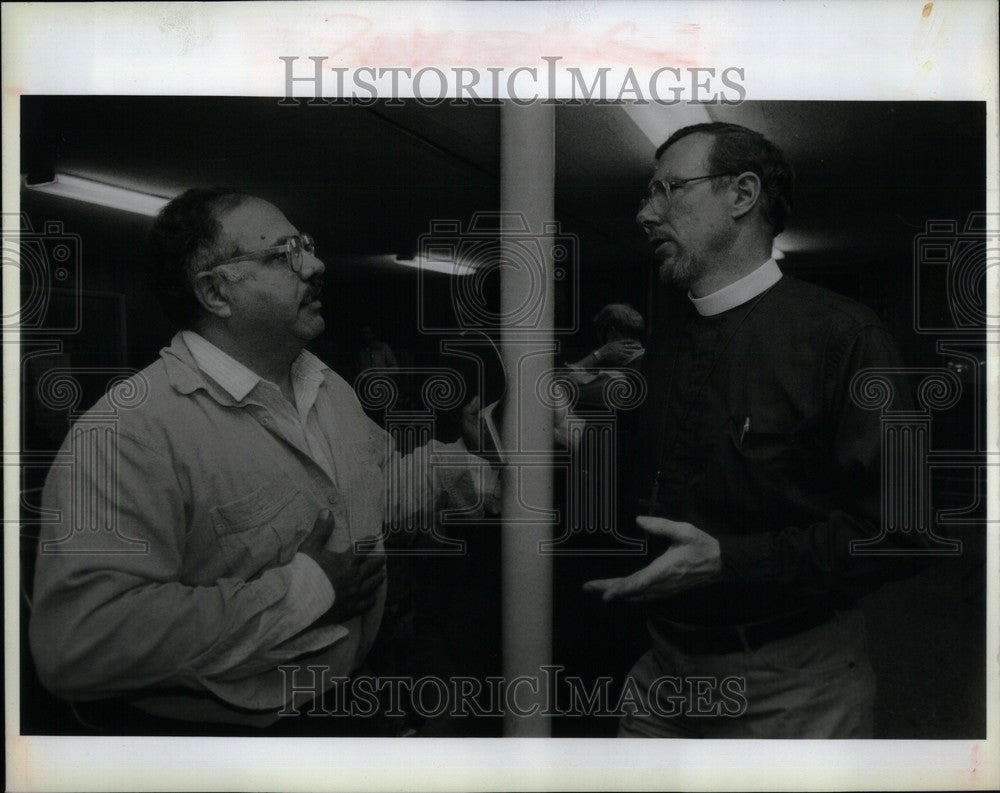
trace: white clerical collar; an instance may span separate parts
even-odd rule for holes
[[[237,401],[241,401],[261,382],[268,382],[197,333],[190,330],[183,330],[181,335],[200,370],[209,376]],[[304,349],[293,363],[291,369],[292,378],[321,381],[323,371],[329,368],[317,358]]]
[[[783,276],[775,260],[771,258],[761,266],[740,279],[715,292],[697,299],[689,291],[688,296],[700,315],[705,316],[717,315],[743,304],[770,288]]]

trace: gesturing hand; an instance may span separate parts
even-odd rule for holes
[[[633,359],[642,348],[641,342],[630,339],[623,339],[610,342],[602,346],[597,352],[597,359],[600,366],[607,367],[623,366]]]
[[[603,601],[642,602],[666,598],[678,592],[717,580],[721,575],[721,558],[718,540],[691,524],[640,515],[635,523],[646,532],[668,538],[671,546],[647,566],[626,577],[587,581],[583,587],[584,591],[601,595]]]
[[[330,511],[324,510],[318,517],[311,531],[298,550],[314,560],[327,576],[334,590],[335,602],[329,611],[320,618],[319,623],[341,623],[366,612],[374,606],[377,599],[379,587],[386,577],[384,554],[371,552],[360,554],[356,553],[353,546],[342,552],[330,551],[325,547],[334,527],[334,520]]]

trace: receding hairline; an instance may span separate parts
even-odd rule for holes
[[[275,206],[264,199],[248,194],[236,192],[232,192],[218,197],[210,203],[209,207],[216,221],[221,224],[226,216],[237,210],[249,205],[256,203],[261,203]]]
[[[287,221],[286,217],[281,209],[271,202],[261,197],[242,193],[233,193],[225,196],[221,196],[210,208],[218,229],[218,242],[228,241],[236,244],[232,237],[231,230],[227,231],[226,222],[233,214],[240,210],[253,206],[268,207]]]
[[[695,140],[699,138],[706,138],[709,142],[709,146],[705,156],[710,159],[714,152],[715,146],[721,135],[710,131],[698,130],[687,134],[671,142],[669,146],[666,145],[666,141],[658,147],[655,159],[658,163],[662,158],[670,149],[674,149],[679,144],[686,140]]]

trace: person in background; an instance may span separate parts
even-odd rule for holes
[[[592,320],[599,343],[597,348],[579,361],[567,365],[569,377],[578,384],[578,392],[573,409],[580,412],[607,409],[606,390],[608,382],[617,376],[616,370],[625,369],[640,370],[645,352],[643,341],[645,326],[642,315],[629,305],[622,303],[612,303],[604,306]]]
[[[558,385],[560,397],[554,412],[554,437],[557,445],[562,448],[576,447],[580,437],[572,433],[570,429],[571,418],[604,417],[615,411],[614,388],[617,381],[624,381],[631,377],[641,377],[641,368],[645,353],[642,341],[645,331],[645,325],[642,315],[627,303],[612,303],[604,306],[592,319],[599,347],[576,362],[567,364],[563,370],[567,383]],[[617,426],[621,441],[620,446],[627,445],[631,430],[631,421],[620,421]],[[623,382],[622,386],[627,392],[635,385]]]
[[[398,369],[398,362],[392,350],[387,343],[377,339],[370,325],[366,325],[361,329],[363,345],[357,356],[357,365],[359,373],[371,368],[390,369]]]

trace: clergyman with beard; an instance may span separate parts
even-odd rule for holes
[[[783,274],[771,255],[774,237],[782,231],[792,203],[792,170],[779,149],[759,133],[734,124],[709,123],[679,129],[657,150],[655,168],[636,218],[654,249],[662,287],[686,290],[685,309],[654,334],[644,369],[650,389],[638,424],[644,428],[634,474],[636,524],[650,537],[651,562],[629,576],[587,582],[584,588],[608,601],[628,602],[645,609],[652,648],[637,661],[627,679],[640,704],[622,718],[618,734],[628,737],[871,737],[875,685],[858,598],[887,579],[909,571],[905,561],[891,551],[926,541],[922,534],[886,536],[880,556],[852,553],[852,543],[880,536],[880,416],[852,401],[849,384],[865,368],[898,369],[900,362],[895,343],[873,311],[849,299]],[[911,399],[905,382],[895,389],[905,403]]]

